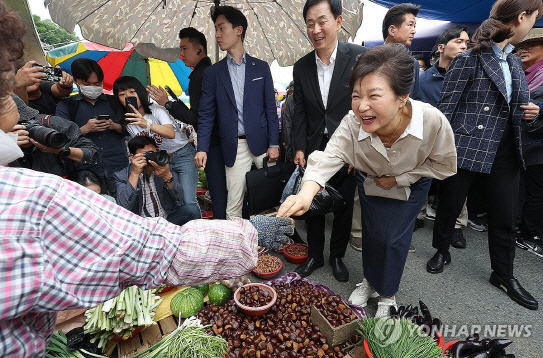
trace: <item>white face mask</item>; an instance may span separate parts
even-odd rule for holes
[[[0,165],[6,165],[15,160],[23,156],[23,153],[17,144],[17,135],[13,133],[5,133],[0,129]]]
[[[81,85],[79,86],[80,92],[81,94],[86,97],[92,99],[97,99],[103,92],[103,87],[101,86],[85,86]]]

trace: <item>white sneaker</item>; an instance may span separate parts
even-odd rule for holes
[[[370,285],[368,281],[364,278],[361,283],[356,284],[357,288],[352,292],[349,298],[349,302],[353,304],[361,306],[361,307],[365,307],[369,298],[377,298],[379,295]]]
[[[397,308],[396,300],[387,298],[381,297],[378,303],[378,307],[375,316],[375,318],[380,318],[389,317],[390,315],[390,308],[393,307]]]

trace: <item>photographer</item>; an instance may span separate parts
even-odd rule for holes
[[[176,203],[182,199],[183,190],[180,183],[175,180],[170,168],[168,154],[164,151],[159,152],[155,140],[147,136],[136,136],[128,142],[131,164],[126,168],[114,174],[117,190],[117,203],[123,207],[143,217],[162,217],[175,224],[182,225],[193,218],[184,214],[182,208]]]
[[[23,150],[25,157],[10,165],[14,166],[20,166],[65,177],[69,176],[83,164],[95,164],[101,161],[98,150],[92,142],[83,137],[77,125],[60,117],[44,115],[26,105],[17,95],[13,95],[20,117],[18,124],[14,126],[11,132],[17,135],[17,144]]]
[[[72,76],[65,72],[60,70],[58,66],[54,69],[62,76],[47,75],[46,70],[53,70],[53,68],[42,66],[35,61],[28,61],[22,67],[17,70],[15,78],[16,80],[16,89],[14,92],[31,107],[39,111],[40,113],[54,115],[58,101],[67,96],[72,92],[73,84],[73,80]]]

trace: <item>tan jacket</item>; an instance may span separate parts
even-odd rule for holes
[[[410,124],[390,149],[386,148],[375,133],[365,133],[352,110],[347,114],[331,138],[324,152],[318,151],[311,154],[308,159],[308,166],[304,176],[304,181],[309,180],[316,182],[322,187],[345,163],[353,165],[355,169],[367,174],[364,186],[366,195],[392,198],[402,200],[408,200],[410,192],[410,185],[416,182],[422,177],[429,177],[441,179],[454,175],[457,170],[456,151],[453,132],[448,121],[440,111],[429,104],[414,100],[410,100],[412,107],[412,116]],[[397,186],[387,190],[377,186],[373,179],[377,176],[392,176],[396,178]]]

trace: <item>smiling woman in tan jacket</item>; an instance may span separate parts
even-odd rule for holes
[[[369,297],[380,297],[376,316],[388,316],[390,307],[396,305],[395,296],[399,286],[412,236],[415,219],[426,197],[432,178],[443,179],[456,173],[456,153],[453,133],[447,119],[435,108],[430,105],[409,99],[409,90],[413,77],[413,59],[403,45],[382,45],[374,48],[360,56],[353,70],[350,85],[352,89],[352,111],[347,114],[331,138],[324,152],[318,151],[310,155],[303,185],[298,195],[290,196],[280,208],[278,215],[299,215],[307,211],[313,198],[324,186],[326,181],[346,163],[358,170],[357,177],[362,214],[363,243],[362,247],[364,278],[348,299],[353,303],[365,306]]]

